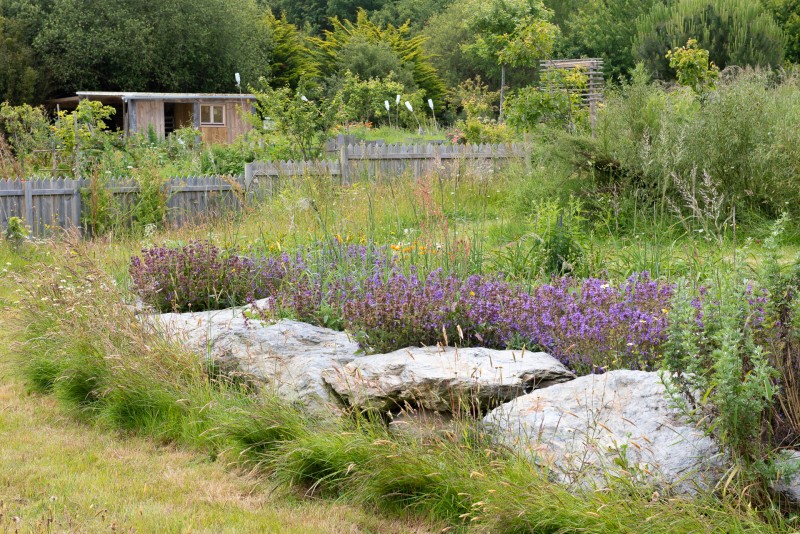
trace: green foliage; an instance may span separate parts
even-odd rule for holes
[[[151,225],[159,228],[164,226],[167,215],[168,190],[166,180],[159,175],[155,167],[145,167],[135,172],[135,180],[138,187],[138,191],[131,215],[134,228],[141,230]]]
[[[386,41],[370,42],[362,36],[354,36],[342,49],[336,72],[341,77],[349,72],[364,80],[375,79],[392,78],[412,92],[417,87],[415,82],[411,65],[401,59]]]
[[[681,46],[691,39],[696,39],[700,47],[709,51],[710,60],[723,69],[729,65],[746,66],[779,66],[783,63],[785,39],[782,31],[770,14],[763,7],[760,2],[748,0],[678,0],[677,3],[666,5],[657,2],[651,11],[637,20],[637,33],[633,47],[635,59],[645,62],[648,69],[660,78],[670,79],[669,66],[663,52]]]
[[[304,38],[296,26],[288,22],[284,12],[279,19],[269,11],[264,18],[264,25],[269,33],[272,44],[269,57],[270,70],[269,75],[269,84],[275,88],[287,86],[294,90],[303,76],[314,76],[316,68]]]
[[[2,102],[0,106],[0,131],[9,142],[20,165],[20,171],[23,175],[26,171],[26,165],[34,150],[48,145],[50,130],[49,121],[43,108],[23,104],[18,106],[12,106],[7,102]]]
[[[24,222],[21,218],[13,216],[7,220],[7,226],[4,235],[5,239],[9,242],[14,249],[18,249],[27,236],[28,235],[28,231],[24,224]]]
[[[82,204],[83,208],[81,214],[81,224],[83,228],[88,229],[91,235],[98,236],[102,235],[109,231],[114,226],[117,211],[113,196],[107,187],[107,180],[100,176],[95,174],[89,180],[88,186],[81,189]]]
[[[794,63],[800,63],[800,0],[761,0],[767,10],[771,13],[775,20],[782,28],[786,38],[785,57],[787,61]]]
[[[4,58],[0,63],[0,100],[14,104],[20,104],[33,101],[38,96],[40,75],[37,69],[35,53],[26,41],[19,23],[13,19],[7,19],[3,17],[2,7],[0,9],[0,58]]]
[[[408,100],[409,96],[415,101],[422,101],[421,95],[408,95],[406,87],[402,84],[394,80],[391,74],[385,78],[377,78],[363,79],[347,70],[340,85],[338,93],[344,106],[344,117],[347,122],[370,122],[377,125],[387,123],[390,117],[390,112],[385,109],[384,101],[390,101],[390,109],[391,111],[397,94],[404,95]]]
[[[465,119],[457,121],[448,136],[453,143],[504,143],[513,141],[513,131],[504,123],[499,123],[493,118],[495,109],[494,104],[499,99],[499,91],[490,91],[487,85],[482,82],[480,77],[462,82],[454,92],[454,96],[466,115]]]
[[[516,242],[497,251],[493,259],[493,265],[496,270],[520,281],[532,280],[541,275],[550,276],[579,275],[584,272],[584,258],[588,237],[584,229],[585,223],[584,211],[581,201],[571,196],[565,203],[552,199],[534,199],[524,208],[529,232]]]
[[[588,85],[588,77],[583,69],[578,68],[570,70],[562,69],[550,70],[543,74],[541,87],[532,86],[519,89],[510,95],[506,105],[506,119],[509,125],[519,131],[531,131],[543,122],[553,128],[574,129],[577,123],[584,121],[586,113],[582,108],[582,98],[581,93]]]
[[[764,325],[765,337],[769,342],[770,361],[777,372],[776,383],[781,386],[777,394],[777,402],[771,417],[773,442],[778,443],[790,443],[800,432],[800,258],[795,258],[793,264],[787,265],[782,264],[781,241],[785,236],[789,220],[787,215],[783,214],[772,226],[770,233],[764,241],[763,263],[759,273],[760,282],[767,294]]]
[[[448,6],[452,3],[452,0],[398,0],[390,2],[383,2],[383,5],[377,10],[370,13],[370,18],[383,24],[391,24],[395,26],[400,26],[408,22],[414,33],[419,33],[427,22],[438,13],[445,11]]]
[[[113,106],[104,106],[100,101],[92,101],[84,99],[80,101],[76,109],[70,112],[63,110],[58,113],[53,129],[54,135],[61,149],[69,153],[74,153],[79,147],[83,149],[100,149],[104,147],[109,131],[106,123],[116,111]]]
[[[497,120],[483,117],[470,117],[455,124],[450,136],[454,143],[467,143],[474,144],[487,143],[494,144],[511,142],[514,137],[513,133],[509,127],[504,123],[498,123]]]
[[[397,27],[390,25],[383,27],[369,20],[366,12],[360,9],[355,22],[334,18],[331,22],[334,27],[330,30],[325,30],[322,38],[312,38],[311,42],[316,45],[316,58],[323,72],[335,72],[343,66],[347,67],[347,58],[345,54],[351,42],[366,42],[381,50],[379,57],[386,58],[387,47],[393,53],[403,69],[409,69],[415,85],[424,92],[424,97],[433,99],[438,108],[444,101],[445,86],[430,61],[430,56],[423,50],[424,36],[411,36],[411,30],[407,24]],[[371,71],[365,74],[352,69],[352,73],[373,77],[386,77],[390,72]],[[396,72],[397,77],[402,81],[402,72]],[[384,67],[390,66],[397,63],[387,62]]]
[[[709,52],[698,47],[697,41],[690,38],[686,45],[667,52],[666,57],[669,61],[670,67],[675,70],[678,83],[691,88],[697,95],[703,95],[715,88],[715,83],[719,76],[719,69],[713,62],[709,62]]]
[[[474,39],[474,35],[468,28],[465,22],[471,14],[471,3],[467,0],[455,0],[443,11],[433,16],[427,23],[423,32],[426,39],[423,45],[426,53],[431,57],[430,61],[440,75],[450,87],[455,87],[464,80],[479,76],[486,80],[499,83],[499,70],[497,62],[494,58],[485,59],[477,58],[463,49],[462,45]]]
[[[40,27],[23,41],[35,51],[37,62],[52,85],[46,89],[60,96],[78,90],[108,90],[141,91],[145,90],[227,92],[234,88],[233,72],[241,72],[243,79],[253,81],[268,72],[271,33],[265,27],[261,9],[254,0],[123,0],[119,1],[55,0],[42,4]]]
[[[328,99],[315,94],[316,90],[301,83],[296,93],[287,87],[274,89],[264,83],[260,89],[250,89],[256,97],[256,108],[258,116],[262,118],[267,128],[291,140],[292,158],[308,160],[316,158],[320,154],[323,145],[330,135],[332,128],[341,121],[341,101],[338,96]]]
[[[490,118],[495,115],[496,105],[499,99],[499,91],[491,91],[487,85],[478,76],[473,79],[467,79],[460,83],[454,90],[454,100],[463,110],[467,119],[480,118]]]
[[[474,41],[463,44],[462,48],[469,54],[481,59],[496,61],[499,65],[530,66],[551,54],[559,28],[547,22],[551,15],[540,0],[497,0],[486,2],[477,0],[470,3],[470,15],[466,22],[467,28],[474,33]]]
[[[701,417],[714,413],[713,419],[707,420],[711,430],[737,458],[751,464],[762,457],[760,437],[776,392],[772,384],[775,372],[756,338],[758,312],[753,304],[754,298],[746,282],[735,282],[718,279],[713,293],[705,299],[702,309],[702,327],[698,327],[698,316],[688,282],[684,280],[677,284],[670,317],[663,368],[675,377],[671,380],[682,396],[688,398],[691,406],[700,412]]]
[[[572,8],[557,17],[563,20],[559,25],[563,31],[563,38],[558,47],[563,57],[598,57],[604,59],[604,70],[609,79],[615,79],[630,72],[635,65],[631,49],[637,26],[631,22],[647,12],[660,0],[580,0],[572,3]],[[562,7],[570,2],[552,1],[546,2],[551,9]]]
[[[608,94],[603,111],[599,114],[595,138],[582,150],[590,164],[602,172],[596,176],[603,181],[640,194],[664,208],[670,198],[681,207],[693,204],[692,198],[699,198],[700,181],[707,173],[717,193],[724,196],[723,209],[730,214],[731,205],[735,203],[740,218],[749,211],[772,217],[787,209],[794,214],[800,193],[795,180],[800,164],[795,151],[800,142],[793,124],[800,116],[800,102],[797,97],[798,80],[794,77],[778,79],[763,71],[748,71],[720,80],[716,91],[707,98],[703,106],[698,96],[685,89],[671,90],[649,84],[644,69],[634,71],[633,81]]]

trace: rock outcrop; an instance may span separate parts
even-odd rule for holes
[[[536,390],[497,408],[484,418],[484,423],[496,432],[498,441],[528,453],[538,464],[548,466],[555,477],[564,483],[606,485],[608,476],[624,476],[669,487],[678,493],[693,493],[698,489],[710,487],[716,482],[722,462],[720,450],[713,440],[685,419],[672,407],[660,374],[637,371],[614,371],[601,375],[584,376],[572,381]]]
[[[154,315],[152,322],[169,336],[180,341],[197,353],[225,369],[233,369],[266,383],[276,395],[291,402],[298,402],[309,408],[319,408],[331,402],[329,391],[321,378],[322,370],[339,368],[352,361],[356,356],[359,346],[344,333],[291,320],[282,320],[268,326],[247,317],[245,307],[224,310],[192,313]]]
[[[337,394],[351,406],[384,412],[396,411],[408,406],[441,412],[452,412],[458,410],[484,411],[539,387],[574,379],[574,375],[553,357],[541,352],[513,351],[502,351],[480,348],[460,348],[424,347],[402,349],[391,353],[358,358],[340,368],[327,369],[323,373],[323,378]]]

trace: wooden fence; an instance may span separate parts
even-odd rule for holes
[[[416,179],[429,174],[439,174],[473,172],[487,174],[511,160],[523,158],[527,152],[524,146],[514,144],[486,145],[351,145],[341,146],[338,160],[258,162],[245,165],[245,176],[222,177],[218,176],[176,177],[169,179],[165,185],[168,200],[167,225],[177,227],[207,217],[226,213],[239,208],[243,199],[270,196],[289,178],[296,176],[321,176],[348,184],[363,179],[381,179],[407,176]],[[6,228],[9,217],[20,217],[36,236],[45,236],[58,229],[76,227],[85,229],[85,221],[91,219],[90,180],[58,178],[58,179],[0,180],[0,229]],[[132,179],[113,179],[106,186],[113,199],[112,205],[123,221],[131,221],[140,198],[138,184]]]
[[[339,177],[342,183],[352,183],[363,178],[376,179],[409,176],[416,179],[429,174],[446,174],[472,172],[484,174],[492,172],[512,160],[524,158],[528,152],[524,145],[514,144],[485,144],[463,145],[423,144],[412,145],[398,144],[377,145],[351,144],[340,147],[338,160],[271,162],[254,162],[245,167],[245,185],[249,188],[252,183],[267,182],[270,190],[274,190],[281,178],[306,175],[327,175]]]
[[[91,214],[91,205],[88,201],[90,183],[87,179],[60,179],[0,180],[0,229],[5,228],[10,217],[20,217],[36,237],[46,236],[59,229],[84,227],[83,221],[87,220]],[[174,227],[205,217],[226,212],[239,207],[243,177],[198,176],[194,177],[176,177],[169,179],[165,185],[168,201],[167,224]],[[130,220],[138,200],[139,188],[135,181],[128,179],[116,179],[109,182],[107,189],[111,194],[114,208],[121,218]]]

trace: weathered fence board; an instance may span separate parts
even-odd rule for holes
[[[90,180],[59,178],[24,180],[0,179],[0,229],[5,228],[11,216],[22,218],[34,236],[43,237],[65,228],[81,228],[83,219],[92,212],[91,202],[83,203],[82,193],[89,195]],[[167,196],[167,225],[178,226],[195,221],[199,218],[217,215],[239,207],[239,202],[234,192],[241,187],[242,176],[223,178],[215,176],[169,178],[165,184]],[[122,178],[111,180],[105,187],[112,196],[114,208],[122,218],[132,221],[139,198],[139,187],[135,180]]]
[[[167,224],[176,227],[194,222],[201,218],[219,216],[240,208],[244,198],[260,198],[276,194],[281,185],[297,177],[314,176],[331,179],[347,184],[363,179],[381,179],[409,176],[415,179],[431,174],[476,172],[488,173],[512,159],[522,159],[527,153],[526,147],[517,144],[483,145],[460,145],[426,144],[421,145],[351,144],[340,147],[339,160],[256,162],[245,165],[245,176],[201,176],[173,177],[165,181],[167,200]],[[80,227],[92,212],[91,197],[92,181],[79,179],[58,178],[54,179],[0,179],[0,229],[5,228],[10,217],[21,217],[36,236],[46,236],[61,228]],[[132,223],[140,200],[140,187],[134,179],[117,178],[104,185],[112,197],[114,207],[123,219]]]
[[[376,179],[411,175],[415,180],[430,173],[476,172],[486,173],[506,164],[507,160],[524,158],[528,148],[519,144],[487,144],[465,145],[423,144],[416,145],[398,144],[364,144],[341,145],[338,161],[324,160],[305,162],[255,162],[247,165],[245,172],[245,185],[248,189],[262,180],[268,181],[271,190],[280,183],[295,176],[314,175],[338,176],[342,183],[351,183],[360,178]]]

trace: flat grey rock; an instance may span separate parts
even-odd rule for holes
[[[718,445],[701,430],[685,419],[672,407],[659,374],[639,371],[613,371],[605,374],[585,376],[572,381],[536,390],[495,409],[484,418],[484,422],[496,435],[498,441],[530,455],[538,464],[548,466],[557,480],[570,484],[605,486],[606,475],[624,476],[670,488],[677,493],[693,493],[713,486],[718,479],[723,461]]]
[[[513,351],[502,351],[480,348],[418,347],[403,349],[386,354],[366,356],[352,361],[342,367],[328,369],[323,372],[322,377],[338,395],[352,406],[385,412],[411,407],[442,412],[450,412],[469,409],[473,412],[493,407],[539,387],[574,379],[574,375],[553,357],[541,352]]]
[[[247,316],[246,307],[214,311],[150,316],[152,324],[172,338],[178,340],[203,357],[218,364],[225,369],[233,369],[266,383],[271,391],[281,398],[313,408],[325,406],[334,400],[320,377],[324,369],[341,367],[355,359],[359,346],[344,333],[291,320],[282,320],[268,326]]]

